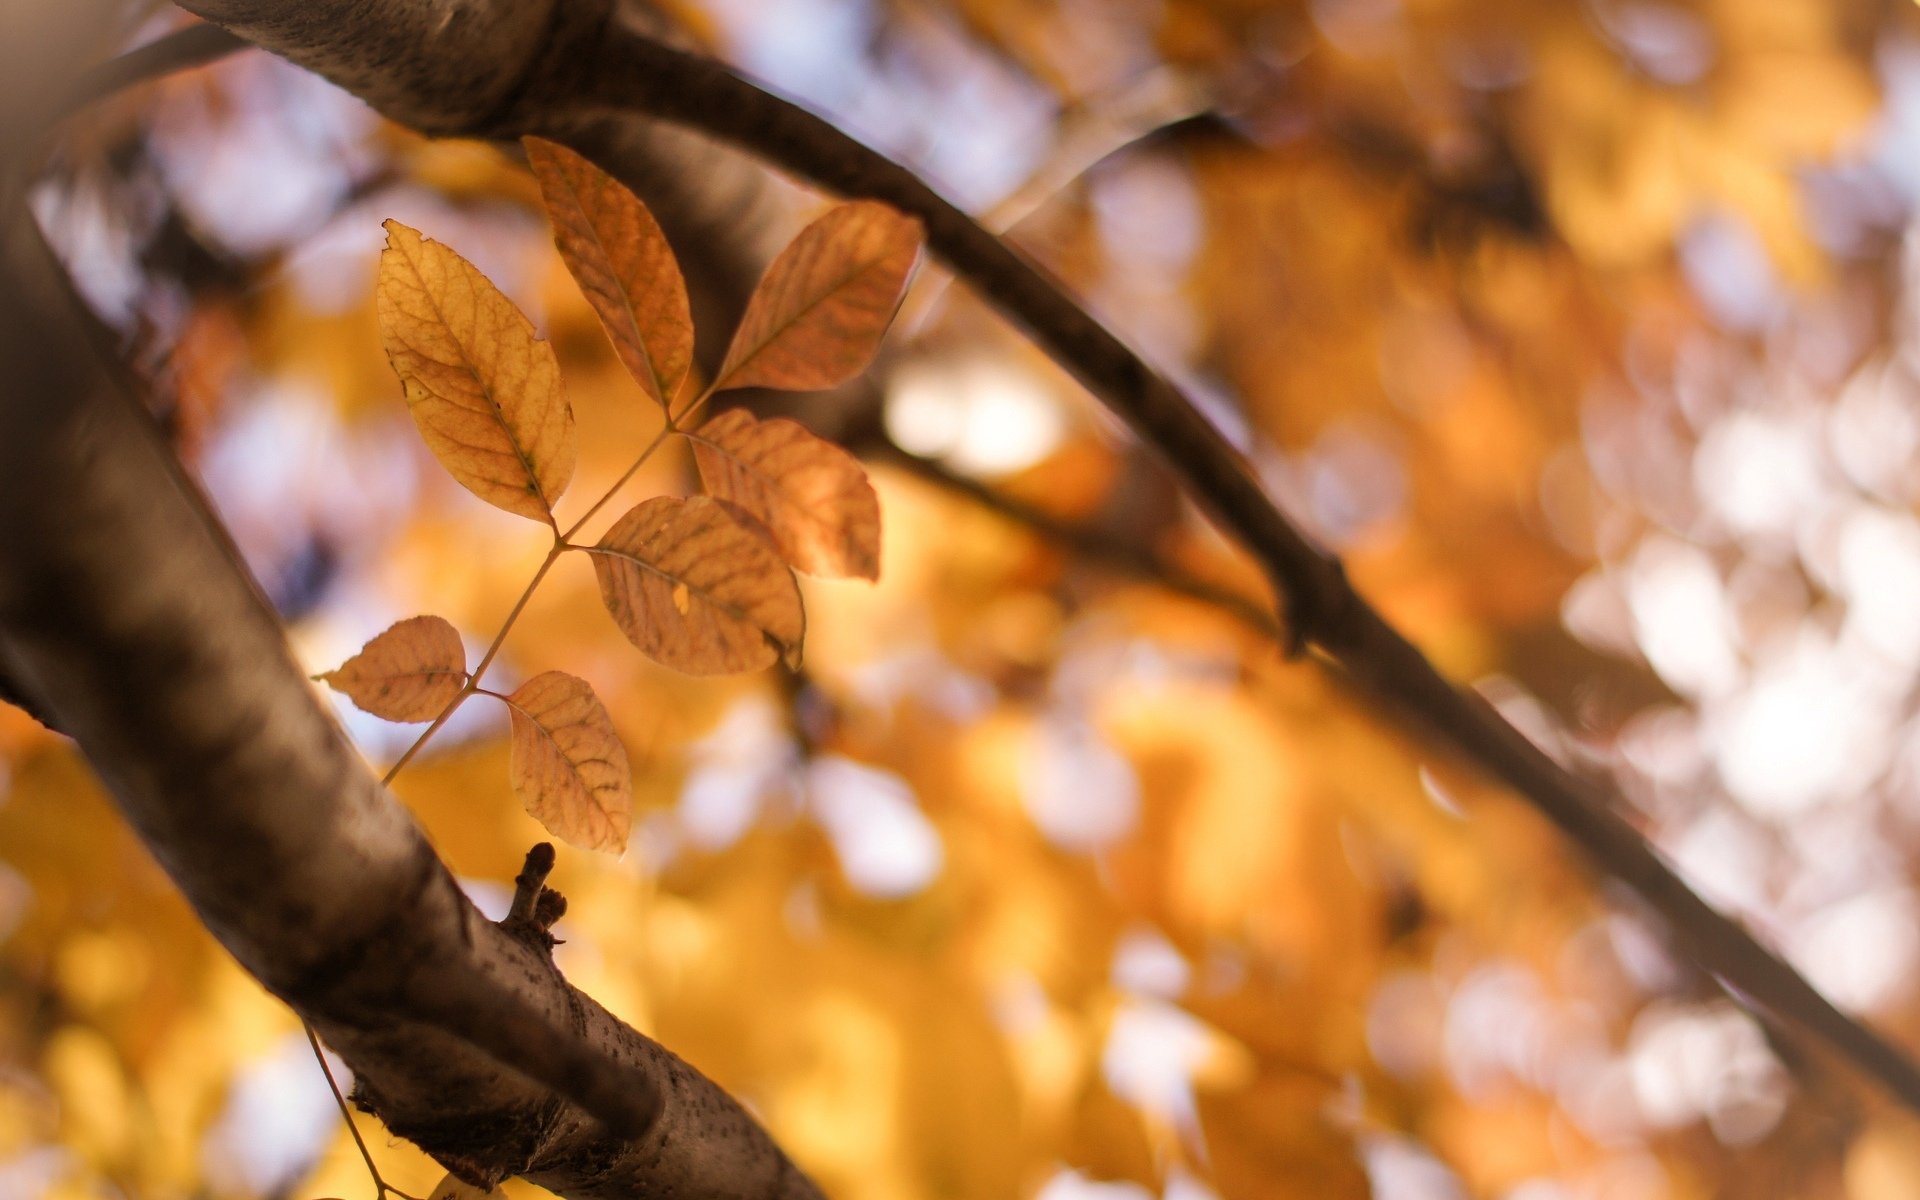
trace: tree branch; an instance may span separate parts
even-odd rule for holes
[[[1316,647],[1364,693],[1515,789],[1578,843],[1602,870],[1633,886],[1669,923],[1701,964],[1777,1019],[1798,1028],[1920,1110],[1920,1074],[1901,1052],[1836,1009],[1798,974],[1688,889],[1629,825],[1477,698],[1456,688],[1349,587],[1336,560],[1321,552],[1273,507],[1235,452],[1182,395],[1072,301],[1057,284],[903,168],[859,144],[819,118],[746,82],[717,63],[665,45],[610,15],[605,2],[460,4],[457,36],[446,33],[452,0],[326,0],[297,6],[263,0],[195,0],[187,6],[290,59],[334,78],[389,114],[427,132],[497,138],[535,132],[580,147],[580,131],[626,115],[658,118],[710,134],[833,191],[884,200],[923,219],[934,251],[1015,321],[1167,458],[1208,516],[1252,553],[1283,596],[1292,637]]]
[[[658,118],[712,135],[831,191],[886,201],[926,222],[930,247],[1166,458],[1204,512],[1262,565],[1283,600],[1291,642],[1311,644],[1363,694],[1512,788],[1576,842],[1602,871],[1630,885],[1670,924],[1684,947],[1737,996],[1815,1040],[1920,1112],[1920,1071],[1902,1051],[1838,1010],[1789,965],[1693,892],[1592,786],[1571,776],[1479,698],[1455,686],[1351,588],[1337,561],[1320,550],[1273,506],[1238,455],[1185,397],[1079,306],[1054,280],[937,194],[918,177],[805,110],[752,84],[714,61],[663,44],[629,25],[613,22],[595,42],[573,48],[560,75],[529,78],[518,107],[487,133],[539,133],[564,140],[583,114],[627,113]]]

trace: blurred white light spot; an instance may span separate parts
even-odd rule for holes
[[[215,1188],[259,1194],[279,1193],[293,1184],[320,1155],[335,1132],[340,1115],[304,1035],[291,1034],[281,1039],[269,1053],[242,1066],[231,1083],[226,1105],[206,1135],[202,1154]],[[329,1065],[344,1087],[349,1074],[343,1064],[329,1053]]]
[[[1664,3],[1599,3],[1592,6],[1602,28],[1637,68],[1663,83],[1676,85],[1689,83],[1699,78],[1712,63],[1716,53],[1708,28],[1699,18],[1679,7]]]
[[[1894,658],[1902,675],[1920,661],[1920,525],[1910,516],[1875,507],[1862,507],[1845,519],[1839,534],[1838,566],[1841,586],[1848,600],[1847,627],[1875,649]]]
[[[146,283],[137,259],[136,230],[129,225],[128,214],[117,210],[104,190],[83,179],[67,189],[48,183],[33,188],[28,200],[47,241],[58,251],[80,293],[101,317],[112,324],[123,324],[132,317],[134,307]]]
[[[1746,816],[1722,807],[1707,810],[1682,831],[1662,838],[1662,846],[1680,873],[1696,891],[1718,906],[1738,912],[1758,912],[1766,910],[1765,882],[1772,849],[1765,835]]]
[[[1458,985],[1446,1009],[1443,1044],[1449,1069],[1461,1093],[1469,1099],[1488,1097],[1509,1079],[1533,1084],[1545,1082],[1552,1031],[1540,986],[1531,971],[1517,964],[1498,962],[1478,968]]]
[[[1911,378],[1902,370],[1878,362],[1860,371],[1849,381],[1828,414],[1832,453],[1842,470],[1862,487],[1894,499],[1908,499],[1914,494],[1911,466],[1920,449],[1920,407]]]
[[[1911,976],[1920,958],[1920,933],[1915,923],[1916,896],[1906,888],[1888,888],[1856,896],[1824,908],[1794,926],[1787,935],[1787,953],[1791,960],[1840,1007],[1857,1012],[1883,1008],[1911,993]]]
[[[1115,950],[1111,970],[1113,983],[1133,994],[1171,1000],[1178,997],[1188,987],[1191,971],[1186,960],[1166,938],[1151,930],[1139,929],[1124,934]]]
[[[1374,1200],[1466,1200],[1467,1192],[1453,1172],[1423,1147],[1406,1138],[1378,1136],[1367,1139],[1363,1146],[1363,1157]]]
[[[1680,259],[1689,283],[1723,328],[1737,332],[1758,332],[1771,323],[1783,304],[1779,283],[1766,250],[1745,220],[1727,213],[1717,213],[1699,220],[1682,234],[1679,244]]]
[[[456,882],[465,895],[488,920],[497,922],[505,918],[510,909],[514,890],[496,881],[457,877]]]
[[[688,747],[689,767],[676,812],[689,842],[702,850],[717,851],[733,844],[750,828],[764,800],[789,778],[798,761],[798,751],[778,709],[763,696],[750,696],[734,703],[713,730]]]
[[[900,776],[837,756],[824,756],[809,764],[806,773],[806,793],[834,845],[848,881],[858,890],[883,899],[902,898],[926,887],[940,872],[945,857],[939,835],[917,806],[909,785]]]
[[[1404,1080],[1416,1079],[1429,1073],[1437,1063],[1446,1020],[1446,1004],[1435,979],[1423,972],[1403,971],[1388,978],[1374,993],[1366,1014],[1366,1036],[1370,1052],[1383,1069]]]
[[[1058,846],[1075,850],[1098,849],[1123,837],[1134,827],[1139,807],[1139,783],[1131,763],[1082,721],[1058,717],[1038,721],[1020,778],[1025,806],[1039,830]]]
[[[1315,532],[1338,548],[1347,545],[1373,527],[1396,517],[1404,504],[1406,485],[1399,455],[1378,435],[1357,425],[1348,423],[1334,426],[1317,440],[1304,466]]]
[[[56,1186],[78,1166],[77,1155],[63,1147],[42,1146],[32,1148],[0,1162],[0,1200],[36,1200],[56,1193]]]
[[[1806,419],[1742,411],[1712,424],[1704,434],[1694,460],[1694,485],[1699,499],[1738,533],[1791,538],[1796,525],[1818,509],[1824,483],[1819,458],[1821,439],[1819,426]]]
[[[1749,687],[1729,700],[1712,724],[1714,755],[1724,782],[1737,799],[1755,814],[1777,818],[1799,813],[1826,799],[1865,786],[1882,772],[1890,750],[1885,708],[1862,675],[1874,667],[1834,652],[1810,636],[1759,666]]]
[[[1037,463],[1052,453],[1066,434],[1065,414],[1046,383],[1031,373],[997,359],[978,358],[956,361],[904,363],[894,374],[886,401],[885,422],[889,434],[902,448],[921,456],[939,458],[961,472],[988,477],[1010,474]]]
[[[1176,1165],[1169,1173],[1162,1200],[1220,1200],[1217,1193]]]
[[[1212,1039],[1207,1027],[1185,1011],[1160,1001],[1138,1000],[1125,1002],[1114,1015],[1102,1057],[1102,1073],[1113,1093],[1184,1131],[1194,1129],[1196,1118],[1192,1085],[1193,1074],[1209,1057]]]
[[[1049,1179],[1034,1200],[1153,1200],[1152,1193],[1140,1185],[1128,1182],[1112,1182],[1091,1180],[1075,1171],[1063,1169]]]
[[[1739,676],[1739,664],[1733,643],[1733,630],[1722,581],[1712,562],[1697,548],[1666,537],[1652,537],[1643,543],[1626,573],[1626,596],[1643,651],[1655,671],[1676,690],[1689,695],[1713,694],[1726,690]]]
[[[1655,1007],[1642,1014],[1631,1034],[1629,1051],[1636,1096],[1647,1119],[1658,1127],[1674,1128],[1704,1117],[1721,1140],[1731,1146],[1752,1142],[1770,1130],[1784,1109],[1788,1090],[1784,1072],[1767,1047],[1762,1032],[1748,1016],[1726,1001],[1696,1008]]]
[[[1123,267],[1167,274],[1183,271],[1201,244],[1202,220],[1200,201],[1188,170],[1163,156],[1137,156],[1122,159],[1096,173],[1092,199],[1093,210],[1107,254]]]

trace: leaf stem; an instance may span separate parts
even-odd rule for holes
[[[429,739],[443,727],[469,696],[479,690],[480,681],[497,656],[509,633],[529,602],[534,592],[567,546],[564,536],[558,534],[542,563],[529,581],[460,691],[382,777],[382,785],[389,785],[398,774],[417,754]]]
[[[573,544],[570,539],[619,492],[679,428],[678,421],[691,414],[714,393],[708,388],[700,393],[677,417],[668,411],[663,426],[616,481],[575,521],[563,532],[556,530],[553,544],[542,563],[528,583],[462,688],[382,777],[382,786],[388,785],[425,745],[453,716],[468,697],[484,690],[480,683],[533,594],[563,552],[570,549],[587,549]]]
[[[385,1182],[378,1170],[370,1151],[358,1129],[339,1087],[331,1071],[312,1024],[303,1020],[303,1029],[316,1060],[321,1069],[344,1122],[369,1172],[377,1191],[376,1200],[384,1200],[389,1195],[399,1197],[403,1200],[420,1200],[415,1197]]]

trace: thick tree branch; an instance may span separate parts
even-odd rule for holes
[[[1666,920],[1695,959],[1738,995],[1832,1051],[1920,1111],[1920,1072],[1903,1052],[1838,1010],[1797,972],[1691,890],[1599,793],[1564,770],[1476,696],[1456,687],[1351,588],[1335,560],[1320,551],[1272,505],[1239,457],[1187,399],[1065,294],[1060,286],[910,173],[808,112],[757,87],[716,63],[660,43],[617,23],[591,48],[582,47],[565,79],[532,82],[508,122],[513,131],[566,134],[576,106],[656,117],[707,132],[834,192],[884,200],[924,220],[933,252],[1016,322],[1167,459],[1205,512],[1260,562],[1283,598],[1292,637],[1318,649],[1362,693],[1510,786],[1563,830],[1607,873],[1630,885]]]
[[[1633,886],[1665,919],[1700,963],[1773,1017],[1806,1033],[1920,1111],[1920,1071],[1895,1047],[1838,1011],[1801,976],[1688,888],[1632,827],[1477,698],[1453,686],[1348,585],[1340,568],[1274,508],[1236,453],[1188,400],[1071,299],[1060,286],[914,176],[818,117],[747,82],[711,60],[666,45],[593,3],[559,3],[552,28],[560,34],[530,54],[516,54],[480,103],[475,88],[446,97],[408,93],[409,85],[433,79],[440,52],[418,32],[444,6],[431,0],[397,0],[371,8],[348,1],[302,6],[296,37],[276,18],[291,7],[257,0],[200,0],[189,7],[352,87],[366,78],[365,64],[352,61],[355,39],[371,35],[401,61],[377,89],[360,90],[375,105],[428,131],[490,137],[537,133],[577,144],[581,129],[623,115],[658,118],[712,135],[833,192],[882,199],[924,220],[932,250],[1016,322],[1166,458],[1210,518],[1254,555],[1282,595],[1293,640],[1313,645],[1367,695],[1515,789],[1579,844],[1602,870]]]
[[[670,1094],[650,1169],[623,1184],[558,1169],[533,1177],[572,1195],[614,1194],[677,1156],[700,1182],[678,1195],[805,1195],[805,1187],[742,1115],[715,1123],[699,1110],[719,1093],[557,980],[535,950],[474,917],[405,815],[379,792],[306,693],[264,608],[233,572],[230,554],[144,424],[94,365],[93,350],[41,304],[48,266],[14,229],[5,264],[10,308],[0,343],[12,397],[0,410],[0,667],[35,693],[95,758],[136,825],[221,937],[254,972],[311,1017],[363,1074],[364,1096],[400,1131],[443,1148],[499,1113],[553,1114],[557,1101],[465,1049],[531,1010],[540,1029],[569,1021],[620,1065],[655,1070]],[[1920,1075],[1900,1052],[1838,1012],[1793,971],[1687,889],[1626,823],[1477,699],[1455,688],[1348,587],[1338,567],[1274,510],[1236,455],[1183,398],[1038,271],[903,169],[710,62],[608,22],[601,0],[540,3],[437,0],[200,0],[188,7],[346,86],[392,116],[426,132],[498,137],[536,131],[578,144],[627,114],[657,117],[715,135],[832,190],[884,199],[926,221],[934,251],[1018,322],[1171,461],[1209,515],[1253,553],[1284,595],[1291,627],[1369,694],[1511,785],[1661,912],[1708,970],[1920,1108]],[[609,1140],[576,1108],[550,1127],[580,1154],[634,1149]],[[594,1089],[560,1078],[561,1091],[584,1098]]]

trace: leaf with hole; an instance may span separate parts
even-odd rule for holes
[[[498,508],[551,524],[553,506],[571,478],[577,454],[573,416],[562,389],[552,346],[536,337],[531,323],[478,269],[447,247],[398,222],[388,220],[388,244],[381,256],[376,295],[377,315],[386,352],[402,382],[409,410],[431,452],[463,487]]]
[[[654,217],[631,191],[583,157],[555,143],[528,136],[523,141],[551,223],[560,256],[604,326],[621,361],[645,391],[664,408],[669,408],[692,362],[694,333],[684,281],[671,249]]]
[[[425,615],[401,620],[365,644],[361,651],[337,668],[316,677],[346,695],[362,710],[395,722],[419,722],[432,720],[458,696],[467,679],[464,648],[456,628],[440,617]]]
[[[804,631],[804,611],[795,577],[760,534],[746,527],[720,503],[708,497],[658,497],[641,503],[620,519],[591,551],[604,605],[631,642],[655,660],[686,673],[704,675],[757,670],[781,657],[796,663]]]
[[[624,849],[630,831],[633,801],[629,758],[606,709],[583,679],[552,670],[528,680],[505,699],[511,720],[509,772],[513,790],[528,812],[558,838],[578,847],[618,853]]]
[[[837,206],[807,227],[772,263],[756,287],[711,390],[717,391],[754,386],[795,390],[819,390],[835,386],[863,370],[871,360],[896,309],[922,242],[920,222],[876,201],[859,201]]]
[[[849,453],[788,419],[759,420],[736,408],[716,416],[689,437],[703,484],[708,494],[741,511],[763,526],[781,555],[797,569],[819,576],[878,579],[880,540],[880,511],[877,497],[864,469]]]

